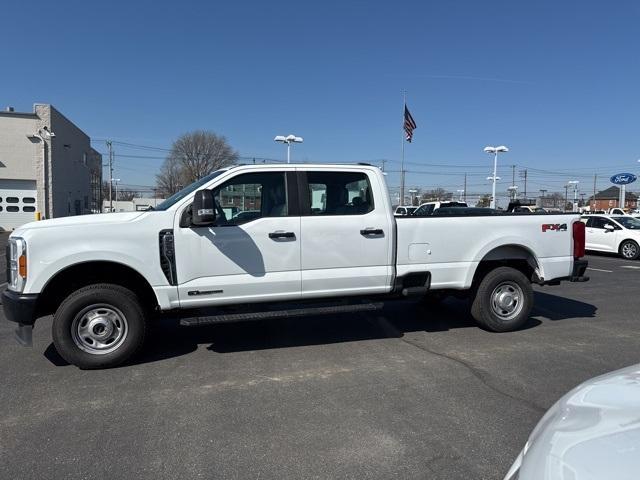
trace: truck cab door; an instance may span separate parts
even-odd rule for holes
[[[391,290],[393,256],[392,245],[394,226],[391,210],[382,204],[382,195],[376,196],[375,191],[380,192],[379,178],[365,171],[332,169],[328,170],[298,168],[301,211],[301,225],[302,235],[301,250],[302,298],[314,297],[385,293]]]
[[[213,189],[217,213],[215,225],[210,226],[175,226],[175,240],[178,292],[181,308],[194,307],[274,300],[290,300],[299,298],[301,289],[300,270],[300,250],[301,246],[300,223],[294,169],[268,170],[262,168],[257,172],[240,173]],[[187,215],[189,206],[186,211],[178,215],[177,223]]]

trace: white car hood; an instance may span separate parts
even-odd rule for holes
[[[591,379],[572,390],[551,407],[530,435],[529,440],[507,476],[515,471],[520,462],[519,480],[549,480],[553,479],[574,480],[593,480],[598,479],[637,480],[640,470],[640,364]]]
[[[99,224],[120,224],[129,222],[134,220],[142,215],[145,215],[145,212],[121,212],[119,213],[110,213],[72,216],[40,221],[31,222],[21,226],[13,232],[13,236],[20,236],[24,231],[28,230],[57,227],[77,226],[83,226]]]

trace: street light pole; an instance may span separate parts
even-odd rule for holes
[[[291,143],[303,143],[303,138],[294,135],[290,135],[286,136],[279,135],[274,138],[274,142],[282,143],[287,145],[287,163],[290,163],[290,151]]]
[[[576,210],[577,197],[577,193],[579,181],[568,181],[567,183],[567,187],[572,186],[573,186],[574,192],[574,200],[572,206],[572,211],[575,212]]]
[[[501,146],[495,147],[488,146],[484,148],[485,153],[494,154],[494,164],[493,173],[492,177],[488,177],[488,179],[492,180],[492,196],[490,208],[496,209],[496,182],[499,178],[497,176],[497,165],[498,153],[505,153],[510,150],[505,146]]]
[[[112,178],[110,183],[116,182],[115,183],[115,196],[116,208],[118,208],[118,204],[117,206],[118,200],[118,182],[122,181],[119,178],[115,179]],[[111,202],[111,213],[113,213],[113,202]]]

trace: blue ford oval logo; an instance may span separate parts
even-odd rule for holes
[[[631,173],[621,173],[611,176],[610,180],[613,184],[620,185],[626,185],[634,182],[637,180],[637,176]]]

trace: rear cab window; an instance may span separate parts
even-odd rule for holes
[[[307,171],[302,173],[306,176],[306,182],[303,183],[305,190],[302,195],[303,199],[303,214],[314,216],[349,215],[362,215],[371,212],[374,208],[374,200],[370,181],[366,173],[362,172]]]

